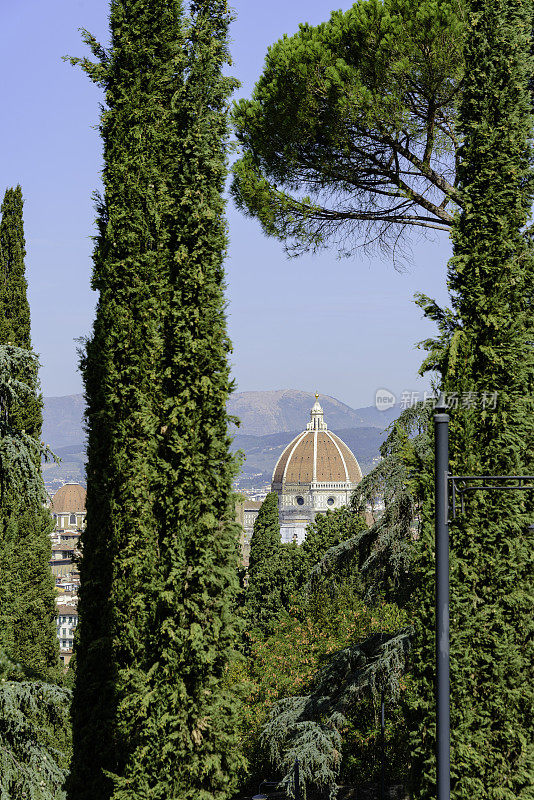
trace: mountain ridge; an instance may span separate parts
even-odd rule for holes
[[[303,430],[309,419],[310,410],[315,400],[314,393],[291,389],[261,391],[237,392],[230,396],[227,407],[229,415],[240,418],[240,424],[232,427],[232,434],[260,436]],[[84,398],[82,394],[44,397],[43,420],[43,439],[53,447],[63,447],[81,443],[86,440],[83,426]],[[379,411],[373,406],[355,409],[329,395],[319,395],[319,400],[323,408],[326,422],[331,430],[365,427],[387,428],[400,412],[400,408],[396,406],[386,411]]]
[[[283,449],[295,435],[305,429],[315,397],[314,393],[290,389],[259,392],[237,392],[230,396],[227,408],[229,415],[239,417],[241,421],[239,426],[231,425],[232,451],[242,450],[246,457],[240,477],[244,486],[259,482],[268,483],[276,461]],[[85,464],[84,398],[82,394],[44,397],[43,418],[43,439],[62,459],[61,465],[50,463],[43,465],[43,475],[50,491],[67,481],[84,482]],[[386,436],[385,431],[400,412],[400,407],[395,407],[386,411],[379,411],[373,406],[355,409],[328,395],[320,395],[319,400],[323,408],[328,428],[339,435],[353,451],[364,473],[369,471],[378,458],[380,445]]]

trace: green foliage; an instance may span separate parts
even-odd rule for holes
[[[353,587],[345,585],[334,593],[323,588],[304,602],[279,615],[275,632],[266,638],[252,634],[247,660],[235,660],[231,665],[228,678],[231,684],[240,686],[244,701],[239,731],[252,774],[260,775],[270,771],[268,757],[272,748],[277,748],[281,758],[274,760],[279,775],[286,758],[285,744],[270,741],[270,727],[265,728],[270,715],[276,714],[278,700],[296,697],[297,702],[303,693],[308,693],[321,670],[341,651],[370,636],[397,629],[406,624],[406,618],[394,605],[382,604],[375,607],[367,606]],[[366,750],[365,740],[377,726],[369,694],[357,707],[355,717],[348,715],[352,727],[351,742],[361,754]],[[329,686],[329,694],[342,691],[344,683]],[[354,748],[348,753],[347,768],[354,757]],[[361,770],[361,758],[355,768]],[[304,764],[307,755],[302,754]],[[326,695],[323,699],[326,708]]]
[[[479,402],[451,409],[451,472],[458,474],[533,474],[533,337],[531,299],[534,253],[524,233],[533,200],[531,84],[533,68],[531,52],[532,6],[530,2],[476,0],[471,4],[465,51],[466,72],[458,131],[463,140],[458,171],[463,210],[453,229],[454,256],[448,267],[453,309],[443,311],[427,298],[420,298],[439,326],[439,339],[427,343],[431,353],[425,365],[441,369],[443,390],[460,398],[462,392],[475,392]],[[464,514],[451,525],[451,636],[452,732],[451,775],[453,797],[499,800],[531,798],[534,763],[532,716],[532,654],[528,644],[532,632],[533,566],[532,515],[533,497],[506,492],[471,494]],[[418,799],[435,793],[433,680],[433,587],[429,577],[433,570],[432,498],[428,495],[423,506],[420,551],[413,604],[418,610],[411,717],[414,793]],[[483,408],[480,398],[496,393],[497,403]]]
[[[287,569],[282,569],[282,549],[278,509],[278,495],[272,491],[264,500],[254,523],[253,534],[251,539],[248,574],[248,583],[245,593],[245,614],[249,630],[263,636],[267,636],[275,632],[278,622],[277,617],[283,609],[282,596]]]
[[[245,595],[246,616],[248,633],[265,638],[273,634],[279,625],[279,615],[297,604],[310,601],[303,593],[310,571],[329,549],[367,528],[362,516],[344,508],[317,515],[314,523],[308,525],[305,540],[300,546],[295,543],[281,544],[277,493],[270,493],[262,505],[255,522],[251,545],[249,568],[249,580]],[[351,583],[353,571],[350,566],[346,573],[337,575],[335,585]],[[356,584],[360,573],[356,572]]]
[[[95,246],[93,285],[99,294],[96,320],[83,362],[88,412],[88,466],[87,529],[83,535],[76,679],[73,707],[74,755],[68,793],[73,800],[124,800],[133,798],[223,800],[233,791],[241,759],[234,729],[236,699],[223,681],[234,640],[233,600],[237,589],[237,527],[233,520],[231,481],[236,467],[230,454],[225,405],[230,389],[225,313],[223,260],[227,244],[222,195],[226,173],[227,101],[235,82],[221,74],[227,54],[228,11],[223,0],[192,2],[188,19],[179,0],[111,0],[111,48],[105,51],[88,32],[83,35],[98,60],[74,59],[105,90],[106,104],[100,120],[104,146],[103,197],[98,199],[98,235]]]
[[[301,547],[302,556],[307,574],[324,557],[327,551],[343,542],[352,538],[367,530],[367,526],[363,514],[354,512],[351,508],[343,507],[333,511],[329,510],[324,514],[317,515],[316,519],[307,529],[306,538]],[[344,582],[349,579],[350,574],[338,573],[337,579]]]
[[[252,572],[259,584],[263,577],[269,606],[276,598],[275,617],[269,616],[271,625],[248,630],[247,659],[236,660],[230,667],[229,682],[239,687],[244,699],[240,727],[243,745],[252,775],[264,775],[274,767],[278,775],[285,775],[284,784],[292,793],[292,764],[298,755],[303,782],[333,794],[340,777],[361,783],[364,779],[376,780],[378,738],[376,708],[377,693],[383,689],[390,694],[392,723],[387,739],[398,755],[406,751],[406,733],[398,699],[403,683],[404,655],[409,645],[408,616],[394,604],[379,601],[369,606],[362,598],[362,587],[356,558],[346,560],[335,572],[309,582],[309,571],[320,558],[365,535],[368,529],[360,513],[346,507],[320,516],[309,527],[303,545],[280,545],[276,497],[273,493],[264,502],[254,529],[256,554],[263,553],[263,559],[251,558]],[[395,774],[403,776],[406,758],[403,765],[394,764]]]
[[[70,691],[39,679],[36,675],[0,654],[0,799],[5,800],[61,800],[65,797],[62,788],[67,772],[70,750],[70,727],[68,723]]]
[[[361,576],[364,594],[369,602],[376,602],[381,596],[404,607],[409,606],[413,583],[413,562],[418,556],[416,542],[420,532],[422,500],[428,488],[428,465],[433,457],[429,432],[430,406],[419,403],[405,409],[392,425],[387,438],[380,448],[381,460],[373,470],[361,481],[353,495],[350,512],[354,519],[362,519],[362,515],[370,506],[376,518],[372,526],[354,530],[351,536],[337,543],[327,550],[310,571],[309,587],[335,582],[356,569]],[[384,501],[384,513],[376,513],[376,501]]]
[[[410,629],[402,629],[407,619],[395,606],[383,605],[369,609],[360,601],[354,602],[354,595],[351,603],[328,603],[323,597],[323,606],[331,612],[329,624],[325,614],[306,619],[305,624],[297,625],[290,631],[293,644],[286,643],[286,655],[289,646],[300,645],[302,666],[296,673],[296,684],[292,693],[282,691],[270,711],[269,717],[263,726],[261,736],[263,746],[267,748],[271,762],[284,777],[284,783],[292,795],[292,765],[298,756],[303,784],[335,794],[337,781],[343,768],[342,740],[352,722],[354,738],[370,733],[368,726],[374,727],[368,713],[374,699],[382,691],[395,702],[404,686],[403,675],[410,637]],[[280,657],[274,665],[280,671]],[[273,648],[275,657],[280,648]],[[281,685],[278,675],[275,684]]]
[[[27,350],[31,350],[30,331],[30,312],[27,296],[27,283],[25,275],[25,242],[23,226],[23,202],[21,186],[6,190],[1,208],[0,235],[0,345],[14,345]],[[33,393],[25,395],[18,404],[10,406],[11,418],[15,427],[38,439],[41,433],[42,419],[41,412],[42,404],[37,385],[32,383]],[[19,377],[16,372],[11,375],[12,379]]]
[[[259,579],[264,572],[266,565],[279,549],[281,543],[277,493],[272,492],[267,495],[260,508],[255,521],[250,545],[249,566],[249,578],[251,583]]]
[[[27,299],[27,285],[24,262],[25,256],[25,243],[23,227],[23,206],[22,191],[20,185],[15,188],[7,189],[0,210],[1,216],[0,227],[0,306],[2,313],[0,320],[0,342],[15,344],[30,349],[30,311]]]
[[[449,229],[453,219],[452,208],[461,201],[455,185],[455,154],[459,142],[454,128],[457,98],[463,71],[462,47],[465,27],[462,5],[455,2],[400,0],[360,0],[345,12],[334,10],[329,21],[315,27],[303,23],[294,37],[285,36],[269,48],[263,73],[250,100],[240,100],[234,109],[234,123],[243,154],[234,167],[233,194],[240,209],[259,219],[265,233],[285,241],[289,252],[300,252],[334,243],[344,255],[350,253],[358,242],[376,242],[385,247],[399,237],[399,229]]]
[[[50,532],[52,528],[51,515],[42,508],[46,495],[40,471],[41,458],[49,456],[49,451],[39,440],[42,422],[38,377],[38,359],[31,349],[30,336],[30,319],[24,261],[25,249],[22,210],[22,193],[20,186],[6,191],[1,209],[0,234],[0,581],[0,647],[26,666],[56,675],[59,669],[58,646],[55,624],[55,601],[54,582],[49,566],[51,554]]]

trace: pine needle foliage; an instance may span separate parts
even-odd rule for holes
[[[106,50],[86,31],[83,37],[98,60],[74,59],[106,91],[100,129],[104,144],[103,196],[98,199],[98,232],[94,256],[93,286],[99,293],[97,316],[82,364],[87,398],[88,456],[87,528],[83,535],[76,683],[73,706],[74,757],[67,791],[72,800],[152,798],[156,800],[221,800],[232,793],[241,761],[234,731],[235,700],[223,680],[234,639],[232,607],[237,587],[238,531],[233,519],[231,483],[236,466],[230,454],[225,405],[231,387],[227,357],[231,346],[226,335],[223,260],[227,245],[222,194],[226,175],[227,99],[236,82],[221,75],[227,55],[228,10],[221,0],[191,2],[188,16],[179,0],[111,0],[111,46]]]
[[[342,759],[342,733],[346,731],[357,702],[365,695],[381,693],[395,702],[398,698],[401,678],[405,670],[406,658],[410,648],[411,628],[406,628],[394,633],[376,633],[365,640],[334,653],[312,683],[309,694],[285,698],[276,702],[262,731],[263,744],[267,747],[271,761],[284,776],[282,784],[292,798],[295,793],[293,766],[295,759],[299,759],[302,788],[313,787],[331,798],[335,798]]]
[[[66,776],[70,752],[70,728],[68,719],[70,700],[69,690],[47,682],[31,671],[23,668],[0,653],[0,800],[65,800],[62,788]]]
[[[400,236],[410,230],[449,230],[459,198],[455,178],[455,154],[459,142],[454,127],[464,65],[462,47],[465,28],[463,3],[440,0],[359,0],[345,11],[335,10],[329,20],[317,26],[302,24],[293,36],[284,36],[267,50],[264,69],[250,99],[236,102],[233,115],[241,156],[234,165],[233,195],[240,209],[258,219],[265,233],[282,240],[291,255],[332,245],[344,256],[363,244],[395,251]]]
[[[380,449],[381,459],[375,468],[363,478],[354,493],[348,513],[356,519],[362,519],[362,514],[370,507],[376,518],[372,525],[354,530],[351,535],[332,545],[311,569],[308,586],[311,591],[320,584],[336,582],[356,568],[361,575],[364,593],[368,601],[375,602],[381,597],[405,607],[409,605],[413,584],[414,561],[417,557],[416,541],[421,527],[421,503],[427,488],[429,464],[432,460],[431,440],[429,428],[431,407],[421,402],[406,409],[392,425],[389,434]],[[376,503],[383,500],[385,510],[380,514],[376,513]]]
[[[533,200],[531,80],[533,72],[531,41],[533,7],[529,0],[472,0],[465,50],[466,73],[458,130],[463,139],[458,170],[463,209],[453,230],[454,255],[448,268],[453,310],[442,310],[426,297],[421,300],[440,327],[440,336],[431,347],[426,365],[441,370],[443,390],[461,401],[451,408],[451,472],[457,474],[533,474],[533,338],[531,301],[534,253],[524,233]],[[471,495],[463,515],[451,525],[451,638],[452,732],[451,775],[453,796],[458,799],[505,800],[533,798],[532,658],[533,544],[531,524],[534,497],[513,492]],[[414,605],[418,610],[413,664],[414,698],[411,717],[414,797],[426,798],[435,794],[435,745],[433,629],[433,502],[428,498],[423,507],[421,550]],[[479,398],[475,404],[462,404],[463,392]],[[482,398],[496,398],[483,406]]]
[[[30,319],[25,272],[25,243],[23,225],[23,203],[21,186],[6,191],[1,208],[0,233],[0,646],[15,659],[44,673],[50,669],[54,675],[59,668],[58,647],[55,625],[55,603],[54,582],[49,566],[51,554],[50,532],[53,526],[50,514],[43,507],[46,497],[40,470],[41,458],[49,456],[49,452],[40,441],[42,421],[42,403],[39,391],[37,358],[31,349],[30,332]]]

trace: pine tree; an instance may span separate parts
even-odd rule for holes
[[[232,514],[231,482],[235,468],[230,452],[225,406],[230,386],[227,356],[230,346],[225,330],[223,259],[227,243],[222,194],[226,172],[227,98],[235,83],[220,73],[227,56],[228,11],[221,0],[192,2],[187,20],[179,0],[111,0],[111,49],[105,50],[86,32],[85,37],[99,63],[71,58],[105,89],[107,106],[102,112],[101,132],[104,143],[104,195],[98,202],[98,235],[95,248],[93,286],[99,293],[96,321],[83,363],[88,413],[88,473],[87,528],[83,535],[76,683],[73,702],[74,754],[68,792],[72,800],[141,798],[222,799],[233,790],[241,760],[233,725],[235,700],[222,682],[233,643],[232,602],[237,590],[238,532]]]
[[[31,350],[30,333],[30,312],[26,294],[27,286],[25,275],[25,245],[22,214],[23,204],[21,187],[6,190],[1,210],[0,239],[0,454],[1,465],[0,532],[1,617],[0,644],[14,658],[44,674],[50,669],[54,672],[59,666],[57,638],[55,628],[55,604],[54,583],[49,565],[51,546],[49,535],[52,525],[50,514],[43,507],[45,495],[40,469],[42,447],[39,441],[42,423],[41,400],[38,390],[37,359]]]
[[[426,364],[441,370],[444,391],[461,399],[458,408],[451,408],[451,472],[455,474],[533,474],[533,338],[531,300],[534,255],[523,230],[529,218],[534,192],[531,143],[532,123],[529,83],[532,75],[531,34],[533,9],[530,0],[472,0],[465,52],[466,73],[459,128],[463,140],[458,171],[463,210],[453,230],[454,255],[448,272],[454,310],[445,313],[426,301],[427,310],[440,324],[442,334]],[[532,628],[533,570],[532,497],[512,492],[471,494],[464,514],[451,525],[451,789],[456,800],[531,798],[534,763],[532,716],[532,652],[527,645]],[[433,546],[432,503],[427,499],[424,506],[417,594],[413,597],[418,619],[413,678],[412,741],[415,797],[426,798],[435,793],[434,647],[433,636]],[[472,404],[461,404],[463,391],[476,399]]]

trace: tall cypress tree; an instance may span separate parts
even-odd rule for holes
[[[458,172],[464,207],[453,232],[454,254],[448,273],[454,311],[448,315],[432,312],[448,330],[448,345],[430,358],[442,369],[444,391],[459,398],[458,408],[451,408],[451,472],[458,474],[532,474],[534,461],[532,280],[534,276],[532,251],[522,232],[530,214],[534,191],[531,144],[532,122],[529,83],[532,75],[531,36],[533,10],[531,0],[472,0],[465,52],[466,69],[459,128],[463,139]],[[532,715],[532,652],[528,644],[532,628],[533,570],[532,497],[513,492],[476,494],[466,504],[465,514],[451,524],[451,776],[453,797],[499,800],[531,798],[534,767]],[[420,590],[415,603],[420,613],[414,660],[413,744],[415,797],[428,798],[435,792],[434,749],[435,740],[433,651],[432,508],[427,501],[421,543]]]
[[[27,299],[27,283],[25,275],[25,242],[23,226],[23,202],[21,186],[6,190],[1,208],[0,235],[0,264],[1,268],[0,301],[2,312],[0,319],[0,339],[2,343],[10,342],[26,348],[30,348],[30,311]]]
[[[100,122],[104,148],[104,196],[100,199],[93,285],[99,294],[96,320],[83,362],[87,401],[88,447],[87,528],[83,535],[76,683],[73,702],[74,754],[68,790],[71,799],[140,798],[224,798],[233,790],[240,759],[233,727],[234,700],[222,684],[233,641],[232,602],[237,588],[238,530],[233,520],[231,482],[235,467],[230,453],[225,406],[230,387],[227,355],[230,347],[225,328],[223,259],[227,244],[222,194],[226,172],[227,99],[235,83],[220,73],[227,58],[228,13],[222,0],[193,1],[187,19],[180,0],[111,0],[111,48],[105,51],[87,32],[85,38],[99,62],[74,59],[106,92],[106,105]]]
[[[55,604],[54,583],[49,564],[51,553],[50,533],[52,526],[50,514],[43,507],[45,493],[40,471],[41,447],[39,441],[42,423],[42,402],[38,391],[37,360],[31,349],[30,332],[30,314],[25,273],[25,243],[23,225],[23,202],[21,186],[6,191],[1,208],[0,233],[0,402],[1,470],[0,523],[0,621],[0,645],[24,665],[44,673],[59,666],[55,619]]]
[[[282,549],[278,508],[278,495],[272,491],[264,500],[255,519],[251,541],[248,572],[249,578],[245,596],[247,623],[249,630],[268,636],[273,633],[277,625],[276,618],[282,609],[281,600],[281,582],[284,578],[282,567]]]

